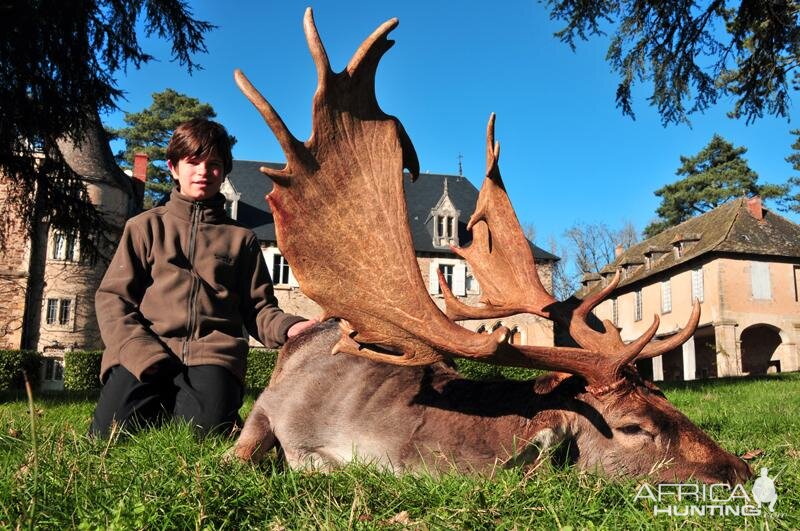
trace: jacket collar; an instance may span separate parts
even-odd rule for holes
[[[194,210],[199,208],[200,214],[200,221],[206,223],[218,223],[226,219],[226,213],[224,208],[225,202],[225,197],[219,192],[212,197],[202,201],[196,201],[184,195],[180,194],[177,190],[173,189],[170,195],[170,198],[166,205],[168,212],[182,220],[191,221]]]

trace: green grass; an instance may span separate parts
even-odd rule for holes
[[[776,482],[779,498],[775,515],[760,517],[693,517],[686,519],[655,516],[645,501],[633,502],[637,480],[613,481],[572,468],[556,469],[547,464],[531,475],[519,470],[503,471],[491,478],[452,474],[437,478],[422,475],[398,477],[355,464],[333,474],[301,473],[278,469],[272,460],[259,467],[240,464],[222,464],[220,457],[232,443],[222,438],[196,439],[186,425],[168,425],[113,444],[84,437],[95,401],[92,395],[38,396],[35,401],[38,447],[33,447],[26,397],[6,394],[0,398],[0,528],[164,529],[179,528],[237,529],[362,528],[426,529],[625,528],[742,528],[797,529],[800,525],[800,373],[751,380],[722,380],[664,385],[667,397],[722,445],[736,454],[760,448],[764,453],[750,463],[754,470],[766,465],[772,476],[780,472]]]

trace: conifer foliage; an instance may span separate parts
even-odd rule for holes
[[[7,188],[16,195],[8,201],[0,228],[0,248],[3,242],[3,232],[12,218],[24,220],[29,228],[37,221],[48,221],[60,229],[84,231],[96,226],[99,216],[88,200],[79,178],[64,161],[56,144],[57,138],[79,143],[85,132],[96,124],[98,114],[114,109],[121,94],[114,77],[130,66],[137,67],[153,59],[140,45],[139,38],[153,35],[172,42],[172,58],[191,71],[199,66],[191,59],[194,53],[205,52],[204,35],[214,26],[193,18],[190,9],[183,0],[81,0],[66,2],[55,0],[30,0],[0,3],[0,19],[4,23],[0,35],[0,173],[12,184]]]
[[[114,136],[125,140],[125,149],[117,153],[116,158],[123,168],[132,168],[135,154],[141,152],[148,154],[147,178],[145,196],[145,208],[149,208],[163,200],[173,188],[173,183],[165,162],[167,145],[175,128],[182,122],[195,118],[203,118],[210,119],[216,117],[216,113],[211,105],[171,89],[152,94],[152,104],[138,113],[126,113],[124,119],[127,127],[110,131]],[[235,144],[235,138],[231,137],[231,144]]]
[[[664,124],[688,123],[690,113],[704,111],[721,97],[732,97],[734,104],[729,115],[736,118],[744,117],[748,123],[766,114],[788,118],[790,90],[800,85],[800,3],[796,0],[744,0],[740,1],[652,0],[547,0],[551,18],[567,23],[555,36],[574,48],[576,39],[585,40],[592,36],[611,35],[607,58],[620,80],[616,94],[617,105],[625,115],[634,116],[632,89],[636,83],[648,82],[653,86],[648,101],[657,108]]]
[[[764,199],[780,198],[786,194],[786,186],[770,184],[759,184],[756,172],[751,169],[743,156],[748,150],[744,147],[737,147],[716,133],[707,146],[693,156],[680,156],[681,165],[675,174],[684,177],[655,191],[655,195],[661,198],[661,203],[656,211],[658,218],[645,228],[644,232],[647,237],[652,237],[667,228],[678,224],[694,216],[708,211],[736,197],[760,195]]]

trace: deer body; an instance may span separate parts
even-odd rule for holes
[[[750,475],[746,464],[718,446],[654,390],[639,389],[622,397],[597,398],[586,391],[580,380],[565,374],[549,374],[532,381],[470,381],[443,363],[420,367],[402,367],[344,354],[329,354],[341,333],[336,323],[328,322],[288,343],[281,352],[270,385],[257,400],[233,452],[239,459],[258,461],[274,446],[280,447],[290,467],[328,470],[355,461],[374,465],[397,473],[458,471],[489,473],[500,467],[531,465],[552,447],[559,462],[571,462],[584,469],[600,470],[610,474],[654,475],[664,479],[692,477],[713,482],[740,482]],[[642,425],[647,431],[631,431],[634,425]]]

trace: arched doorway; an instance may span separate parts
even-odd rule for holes
[[[772,358],[781,341],[778,329],[768,325],[760,324],[749,327],[742,332],[741,337],[742,368],[743,372],[756,375],[774,371],[780,373],[780,364],[779,360],[772,361]]]

